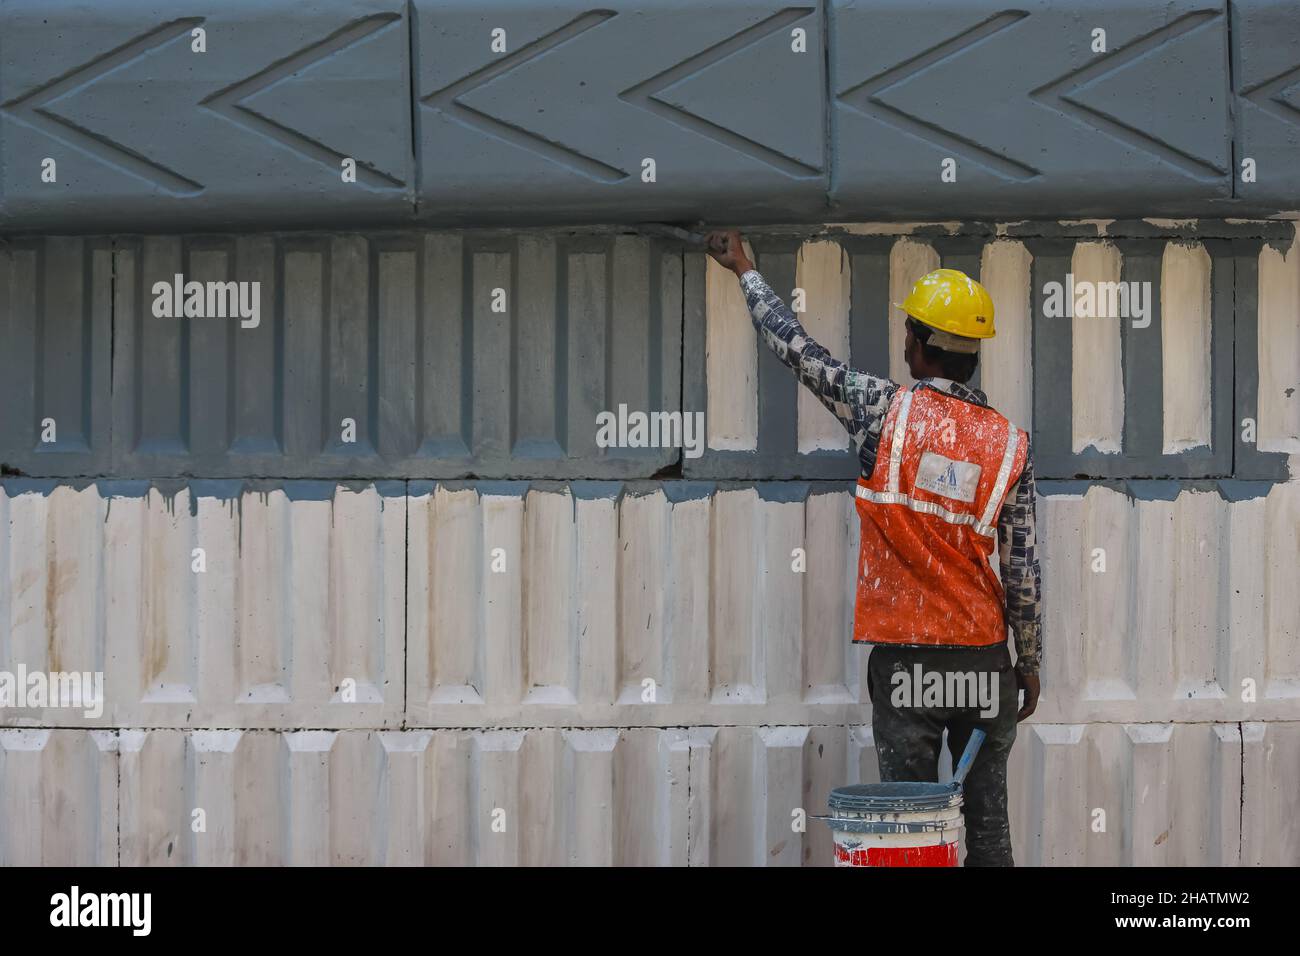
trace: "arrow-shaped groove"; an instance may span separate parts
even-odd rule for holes
[[[459,101],[459,97],[570,41],[616,15],[614,11],[596,10],[581,15],[558,29],[527,44],[503,59],[492,62],[447,86],[420,98],[421,105],[439,111],[462,125],[533,153],[571,171],[603,183],[613,183],[628,178],[628,173],[535,133],[491,116]]]
[[[1300,110],[1288,103],[1274,97],[1300,80],[1300,63],[1278,75],[1242,91],[1240,95],[1244,97],[1250,102],[1282,121],[1292,125],[1300,125]]]
[[[980,45],[1028,16],[1027,11],[1009,10],[991,17],[965,31],[898,64],[840,93],[836,98],[848,107],[898,131],[965,157],[995,174],[1007,179],[1023,182],[1041,175],[1040,170],[996,152],[975,141],[915,116],[884,102],[880,97],[889,89],[940,63],[953,59]]]
[[[1103,132],[1119,142],[1142,149],[1194,178],[1216,181],[1226,174],[1226,170],[1163,141],[1146,132],[1085,104],[1075,99],[1081,90],[1101,77],[1130,64],[1179,37],[1207,26],[1221,15],[1216,11],[1195,11],[1149,33],[1082,67],[1029,93],[1031,98],[1069,120]],[[1077,81],[1064,93],[1057,92],[1072,81]],[[1049,102],[1048,97],[1055,95],[1056,103]],[[1067,104],[1071,109],[1064,109],[1058,104]]]
[[[203,23],[205,18],[185,18],[168,22],[56,78],[29,93],[3,104],[0,108],[20,124],[49,136],[68,147],[173,194],[188,196],[202,192],[203,185],[109,138],[53,113],[50,109],[55,103],[89,86],[102,77],[126,66],[169,42],[189,33],[193,28]]]
[[[394,27],[402,20],[398,13],[382,13],[362,18],[341,28],[323,39],[273,63],[262,70],[205,98],[200,105],[210,112],[337,172],[344,154],[302,133],[257,113],[243,101],[273,86],[306,66],[314,66],[347,48],[374,37],[385,29]],[[375,188],[390,188],[404,185],[403,181],[357,159],[357,180]]]
[[[646,110],[668,122],[721,143],[765,163],[790,176],[805,177],[818,174],[820,169],[789,157],[767,146],[655,97],[670,87],[812,13],[812,8],[787,8],[776,13],[730,37],[631,87],[619,94],[620,99]]]

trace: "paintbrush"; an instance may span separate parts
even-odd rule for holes
[[[682,225],[652,222],[634,224],[633,228],[638,232],[662,238],[675,240],[690,246],[703,248],[706,244],[707,236],[705,232]]]

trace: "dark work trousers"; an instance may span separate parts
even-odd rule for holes
[[[955,766],[975,727],[988,734],[965,781],[963,807],[965,820],[966,866],[1013,866],[1007,799],[1007,760],[1015,738],[1019,695],[1014,673],[1005,645],[992,649],[894,647],[880,644],[871,649],[868,665],[868,691],[872,706],[872,725],[881,778],[884,782],[913,781],[937,781],[942,732],[948,730],[948,746]],[[996,674],[982,679],[987,689],[997,688],[997,715],[981,717],[981,706],[951,707],[958,697],[946,694],[941,706],[922,706],[923,696],[907,699],[905,689],[915,685],[917,664],[922,672]],[[893,677],[897,672],[907,676],[907,681]],[[961,702],[972,703],[965,691]]]

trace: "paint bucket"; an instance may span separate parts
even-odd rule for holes
[[[832,790],[828,802],[831,813],[825,820],[833,831],[835,865],[857,867],[956,867],[958,863],[958,841],[963,824],[961,785],[955,783],[894,782],[845,786]]]

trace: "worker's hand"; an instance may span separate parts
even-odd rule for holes
[[[1016,681],[1018,689],[1024,691],[1024,702],[1017,714],[1017,722],[1022,721],[1034,713],[1039,699],[1040,691],[1040,682],[1038,674],[1023,674],[1016,671]]]
[[[747,257],[744,250],[743,239],[738,230],[710,232],[707,237],[707,249],[710,256],[722,266],[734,272],[738,277],[753,268],[753,264]]]

